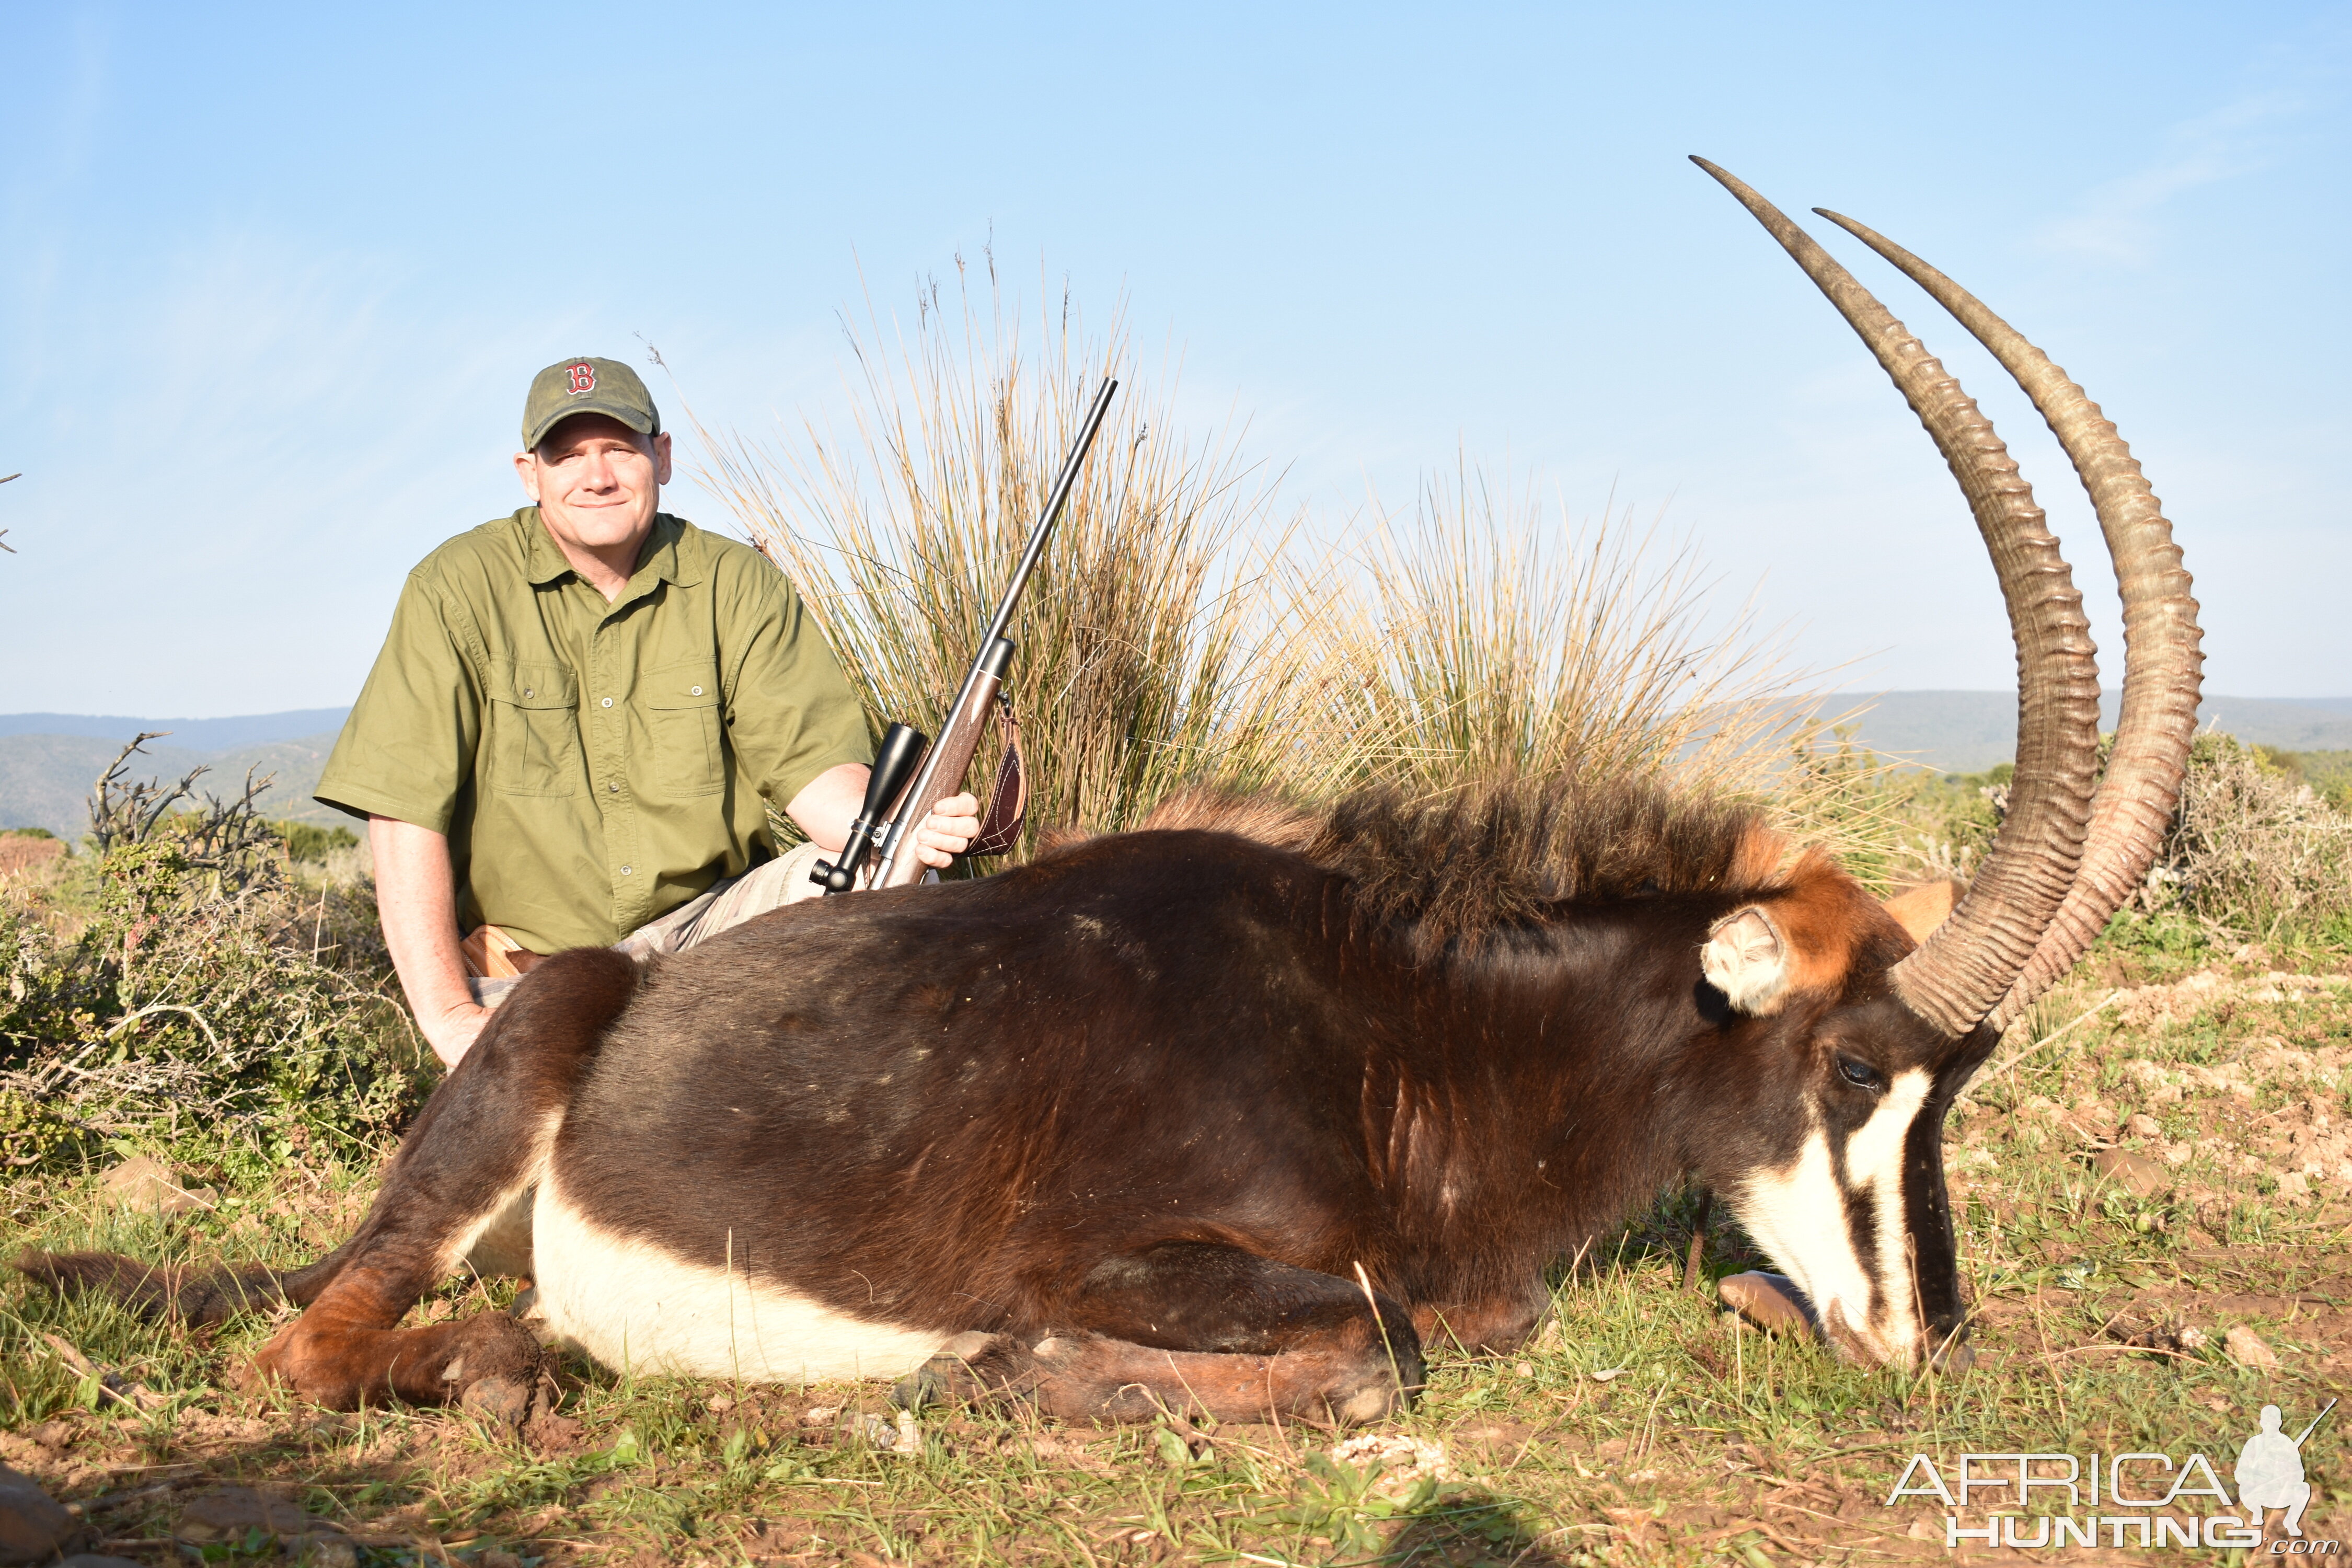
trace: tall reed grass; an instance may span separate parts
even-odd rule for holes
[[[802,589],[878,728],[896,718],[929,729],[959,680],[1094,387],[1112,374],[1123,387],[1016,622],[1015,684],[1035,791],[1031,826],[1125,827],[1183,784],[1272,785],[1306,803],[1373,783],[1433,797],[1464,786],[1538,776],[1639,777],[1777,802],[1800,827],[1841,847],[1875,842],[1856,766],[1822,766],[1796,721],[1814,706],[1793,696],[1805,679],[1747,605],[1723,616],[1691,546],[1612,511],[1580,526],[1559,506],[1492,486],[1467,466],[1425,489],[1407,516],[1370,509],[1369,524],[1318,547],[1278,506],[1272,477],[1242,458],[1235,426],[1202,440],[1177,434],[1174,377],[1145,375],[1123,324],[1089,337],[1066,299],[1027,321],[1008,309],[992,273],[920,295],[912,327],[885,323],[872,306],[853,331],[845,429],[807,420],[765,442],[702,429],[706,482]]]
[[[1019,648],[1011,680],[1034,788],[1028,838],[1055,825],[1124,827],[1183,782],[1213,774],[1251,785],[1277,776],[1288,748],[1276,717],[1288,685],[1287,639],[1268,634],[1286,618],[1270,562],[1282,542],[1268,476],[1242,460],[1233,430],[1196,442],[1177,434],[1174,378],[1142,374],[1122,321],[1090,338],[1066,300],[1027,324],[1006,307],[992,270],[984,301],[960,271],[955,293],[928,289],[910,331],[886,326],[873,310],[854,333],[847,430],[806,423],[775,446],[702,431],[710,463],[705,478],[809,602],[877,727],[900,718],[935,733],[1100,378],[1117,375],[1122,385],[1012,628]]]
[[[1564,775],[1587,782],[1643,778],[1697,791],[1770,800],[1817,840],[1874,842],[1866,814],[1856,816],[1873,770],[1821,753],[1819,700],[1803,694],[1813,675],[1791,664],[1784,634],[1760,626],[1752,599],[1723,610],[1717,590],[1690,542],[1617,511],[1578,524],[1562,503],[1496,485],[1465,465],[1424,488],[1410,518],[1378,515],[1351,571],[1329,574],[1338,591],[1297,627],[1319,709],[1301,729],[1330,751],[1314,771],[1326,778],[1391,784],[1432,796],[1473,784]]]

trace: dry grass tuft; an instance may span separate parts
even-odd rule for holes
[[[1113,374],[1123,385],[1013,626],[1019,650],[1011,678],[1034,787],[1029,835],[1076,820],[1111,830],[1130,826],[1185,780],[1213,775],[1249,784],[1273,778],[1286,757],[1276,713],[1286,683],[1274,628],[1286,619],[1272,581],[1250,551],[1272,505],[1271,485],[1241,459],[1231,433],[1192,444],[1172,431],[1173,377],[1155,382],[1138,370],[1123,325],[1090,338],[1067,303],[1039,320],[1032,343],[1005,305],[992,267],[985,300],[960,271],[955,295],[929,289],[910,333],[873,316],[851,337],[856,367],[848,434],[808,423],[776,448],[703,432],[713,458],[706,479],[808,599],[877,726],[901,718],[935,733],[1096,386]]]
[[[1579,527],[1558,507],[1496,489],[1467,468],[1425,491],[1410,520],[1383,520],[1353,574],[1325,573],[1338,586],[1318,615],[1302,618],[1300,663],[1312,671],[1292,726],[1318,753],[1308,772],[1337,782],[1381,784],[1425,797],[1530,780],[1665,785],[1680,793],[1769,805],[1803,837],[1842,850],[1877,847],[1887,831],[1867,806],[1880,772],[1853,755],[1822,755],[1816,700],[1797,694],[1812,674],[1790,666],[1784,636],[1759,625],[1751,603],[1715,615],[1709,580],[1692,546],[1616,513]]]

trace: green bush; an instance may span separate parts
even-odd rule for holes
[[[324,939],[331,902],[338,931],[358,913],[327,889],[296,886],[280,835],[252,813],[252,781],[242,801],[173,815],[166,792],[100,789],[91,840],[101,847],[88,878],[61,889],[0,893],[0,1133],[8,1163],[23,1166],[93,1153],[100,1143],[152,1138],[254,1145],[302,1127],[362,1137],[394,1130],[416,1103],[425,1058],[378,965],[352,962]]]
[[[2352,750],[2334,750],[2292,753],[2298,772],[2320,797],[2339,811],[2352,815]]]
[[[2284,768],[2268,748],[2249,746],[2224,733],[2205,732],[2195,738],[2181,799],[2157,859],[2132,908],[2145,917],[2174,912],[2264,942],[2292,937],[2322,938],[2352,917],[2352,817],[2332,806],[2304,781],[2301,768]]]
[[[2241,742],[2226,733],[2206,732],[2193,742],[2179,804],[2144,883],[2118,913],[2108,940],[2148,955],[2186,963],[2205,961],[2251,941],[2343,950],[2352,947],[2352,816],[2312,786],[2310,758]],[[1903,774],[1888,782],[1885,810],[1906,824],[1906,865],[1891,880],[1930,875],[1969,876],[1982,861],[1999,830],[2013,767],[2004,763],[1985,773],[1960,775]],[[2114,745],[2111,734],[2102,740],[2101,767]]]
[[[348,827],[339,825],[330,827],[298,821],[281,820],[268,825],[282,841],[290,858],[299,862],[323,863],[332,850],[357,848],[360,840]]]

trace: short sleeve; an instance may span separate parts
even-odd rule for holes
[[[873,752],[863,709],[821,632],[783,574],[753,551],[738,547],[721,553],[719,587],[725,646],[735,672],[727,683],[729,736],[744,775],[774,810],[781,812],[815,778],[838,764],[870,763]]]
[[[314,799],[356,816],[381,816],[447,834],[462,787],[471,778],[481,730],[482,690],[465,653],[465,627],[456,610],[418,574],[411,574],[401,594],[385,642],[329,758]]]

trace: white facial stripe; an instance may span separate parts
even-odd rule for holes
[[[1749,1180],[1737,1206],[1742,1222],[1765,1251],[1806,1294],[1825,1321],[1834,1312],[1870,1352],[1885,1359],[1906,1359],[1917,1338],[1916,1315],[1910,1279],[1902,1182],[1906,1137],[1932,1085],[1928,1073],[1914,1068],[1897,1074],[1869,1119],[1847,1139],[1844,1152],[1846,1188],[1841,1188],[1825,1132],[1816,1126],[1790,1166]],[[1854,1246],[1849,1216],[1853,1205],[1866,1205],[1879,1253],[1876,1289]]]
[[[764,1383],[799,1383],[853,1378],[896,1377],[919,1367],[950,1339],[947,1334],[856,1318],[748,1274],[740,1257],[725,1268],[682,1260],[644,1241],[604,1231],[566,1203],[550,1180],[540,1187],[533,1216],[537,1298],[549,1329],[563,1342],[616,1370]]]
[[[1850,1323],[1869,1298],[1868,1279],[1854,1251],[1845,1222],[1845,1200],[1833,1172],[1826,1133],[1817,1128],[1809,1134],[1796,1160],[1784,1169],[1750,1179],[1738,1215],[1756,1240],[1824,1315],[1832,1302],[1843,1304]]]
[[[1909,1131],[1932,1085],[1925,1069],[1914,1068],[1896,1073],[1870,1119],[1847,1140],[1846,1177],[1858,1200],[1873,1204],[1879,1267],[1879,1311],[1864,1317],[1869,1298],[1858,1299],[1849,1317],[1867,1323],[1874,1337],[1889,1346],[1909,1345],[1916,1336],[1917,1323],[1906,1237],[1906,1209],[1902,1189],[1903,1167]]]

